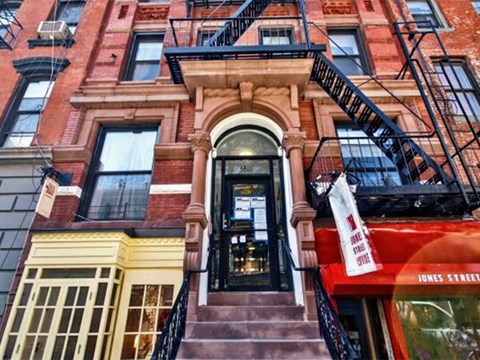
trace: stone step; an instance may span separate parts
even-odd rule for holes
[[[252,322],[193,322],[187,324],[186,335],[186,339],[279,339],[287,339],[291,340],[296,339],[319,339],[319,335],[318,322],[296,321],[280,321],[258,322],[254,321]]]
[[[196,340],[183,339],[176,359],[210,359],[208,360],[220,359],[224,360],[229,359],[293,359],[297,360],[316,359],[331,359],[325,344],[322,340],[295,340],[291,341],[283,340],[274,341],[270,340],[246,340],[226,341],[204,340],[200,341]]]
[[[232,306],[202,306],[198,308],[198,321],[251,321],[300,321],[304,320],[304,308],[300,306]]]
[[[217,293],[209,293],[207,301],[208,305],[295,305],[295,298],[293,292],[219,292]]]

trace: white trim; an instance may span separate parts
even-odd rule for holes
[[[56,196],[75,196],[79,198],[81,197],[82,192],[82,188],[81,188],[78,186],[60,186],[58,189]]]
[[[271,131],[281,144],[283,137],[283,130],[273,120],[261,115],[249,112],[236,114],[217,124],[210,134],[210,136],[213,145],[223,133],[238,126],[251,125],[257,126]],[[204,232],[202,252],[202,266],[206,265],[207,250],[209,246],[210,212],[211,205],[212,177],[212,153],[216,151],[214,148],[209,154],[207,165],[206,178],[205,207],[209,221],[209,225]],[[290,219],[292,212],[293,199],[291,189],[291,179],[290,174],[289,161],[286,157],[286,153],[282,151],[283,179],[283,186],[285,197],[286,218]],[[299,306],[304,304],[303,291],[303,287],[300,272],[293,271],[292,276],[296,302]],[[295,229],[291,226],[289,221],[287,221],[287,230],[289,242],[291,248],[294,261],[299,265],[297,238]],[[207,274],[201,274],[200,278],[199,295],[199,306],[207,305],[208,285],[208,278]]]
[[[191,193],[192,185],[190,184],[152,184],[150,187],[149,194],[152,195],[156,195],[177,194],[189,194]]]

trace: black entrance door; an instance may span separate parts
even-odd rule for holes
[[[261,176],[253,177],[230,176],[225,178],[225,182],[222,206],[222,225],[220,239],[219,279],[220,290],[277,290],[279,286],[278,255],[272,194],[272,186],[270,178]]]

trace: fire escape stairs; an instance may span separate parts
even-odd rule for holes
[[[392,120],[384,113],[323,54],[318,51],[315,56],[311,79],[319,84],[320,86],[348,116],[368,137],[397,167],[403,177],[424,184],[432,184],[443,183],[450,186],[453,182],[453,178],[415,142]]]

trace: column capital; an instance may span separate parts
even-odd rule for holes
[[[188,136],[188,140],[191,142],[192,146],[192,151],[194,152],[198,150],[204,151],[206,154],[210,151],[212,147],[211,140],[209,133],[204,131],[200,131],[202,132],[197,132]]]
[[[282,141],[282,145],[283,147],[286,151],[287,157],[289,156],[291,151],[295,149],[297,149],[302,150],[306,139],[306,133],[304,132],[285,132]]]

